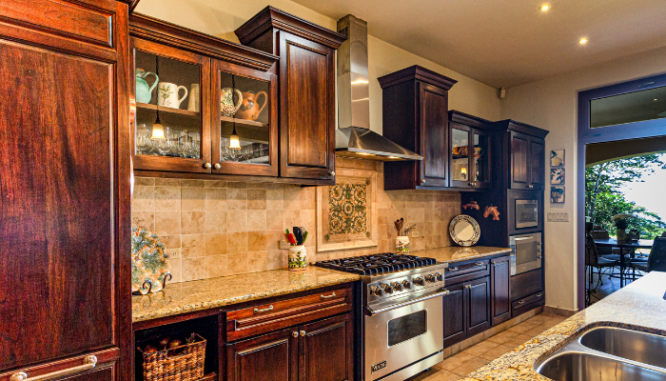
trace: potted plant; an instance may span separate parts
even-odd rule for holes
[[[617,239],[618,243],[623,243],[627,241],[627,236],[626,229],[629,224],[629,219],[635,217],[630,214],[622,214],[618,214],[612,217],[612,220],[615,224],[617,231],[616,230]]]

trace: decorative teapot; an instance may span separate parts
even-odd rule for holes
[[[253,91],[243,92],[242,103],[236,114],[237,118],[249,120],[256,121],[263,110],[266,107],[268,98],[266,92],[262,91],[255,94]],[[263,105],[259,106],[258,100],[262,95],[264,98]]]
[[[243,99],[243,93],[239,90],[226,87],[221,90],[221,97],[220,101],[221,107],[221,115],[227,117],[233,117],[241,106]],[[233,97],[234,91],[238,98],[237,102],[234,105]]]
[[[146,72],[141,68],[137,68],[135,82],[136,80],[136,101],[140,103],[145,103],[147,104],[151,102],[153,90],[157,87],[159,81],[159,77],[155,73],[151,72]],[[145,78],[150,75],[154,76],[155,80],[152,86],[149,86]]]

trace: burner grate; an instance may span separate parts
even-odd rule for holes
[[[395,272],[423,267],[437,264],[436,259],[428,258],[423,258],[411,255],[402,255],[390,253],[384,253],[365,256],[345,258],[318,262],[314,265],[321,267],[363,275],[382,275]]]

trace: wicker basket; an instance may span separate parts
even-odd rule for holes
[[[185,344],[178,347],[167,350],[163,350],[151,353],[146,353],[139,349],[143,357],[143,377],[144,381],[193,381],[198,380],[204,377],[204,371],[206,340],[198,334],[193,334],[195,341],[190,344]]]

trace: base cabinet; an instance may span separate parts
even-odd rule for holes
[[[444,346],[447,347],[459,342],[484,331],[490,327],[489,301],[490,293],[490,277],[485,277],[447,287],[450,293],[443,298],[444,314]]]
[[[312,323],[285,329],[227,345],[227,381],[339,381],[352,380],[352,333],[351,315],[345,314]]]
[[[510,256],[503,257],[491,260],[491,276],[492,280],[491,299],[491,325],[495,326],[508,320],[511,318],[510,279]]]

